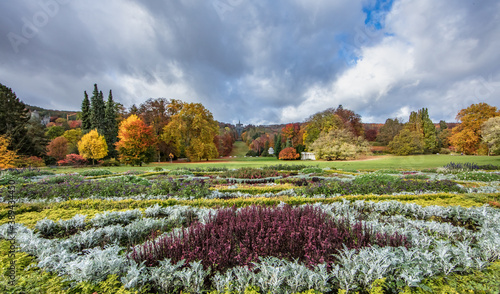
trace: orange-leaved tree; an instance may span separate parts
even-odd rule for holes
[[[118,141],[115,145],[119,154],[120,161],[126,164],[142,166],[142,163],[149,163],[154,158],[156,147],[156,142],[152,128],[148,125],[136,115],[132,115],[120,123],[118,134]]]
[[[457,120],[462,121],[459,125],[452,129],[452,135],[450,138],[450,143],[455,147],[457,151],[466,153],[467,154],[473,154],[477,153],[481,146],[481,128],[484,122],[486,122],[489,118],[499,116],[500,114],[496,107],[483,103],[479,103],[477,104],[473,104],[467,108],[460,110],[456,117]]]
[[[300,156],[293,147],[288,147],[280,151],[279,155],[279,159],[282,160],[295,160],[299,158]]]
[[[301,128],[299,123],[290,123],[283,127],[281,131],[282,136],[291,142],[292,146],[293,147],[298,146],[296,145],[302,144],[302,137],[303,133],[301,133]]]
[[[57,160],[61,160],[65,158],[65,157],[68,153],[68,140],[63,136],[59,136],[52,140],[47,147],[47,155],[53,157]]]
[[[108,149],[107,144],[103,135],[100,135],[96,129],[94,129],[82,137],[78,144],[78,150],[81,156],[86,159],[92,159],[93,165],[95,160],[103,159],[108,153]]]
[[[15,161],[17,158],[17,153],[13,151],[8,149],[8,147],[10,143],[10,138],[6,136],[2,135],[0,135],[0,168],[2,169],[9,168],[13,168],[15,165]]]

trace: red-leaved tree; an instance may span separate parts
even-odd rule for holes
[[[55,138],[51,141],[47,147],[47,155],[53,157],[58,160],[63,160],[67,154],[68,152],[68,141],[65,137],[61,136]]]

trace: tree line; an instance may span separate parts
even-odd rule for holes
[[[105,102],[103,93],[95,83],[91,97],[84,90],[81,109],[76,120],[57,119],[45,126],[34,116],[30,114],[26,106],[9,87],[0,84],[0,168],[44,164],[72,164],[90,161],[105,164],[124,164],[139,165],[153,161],[166,161],[183,157],[193,161],[206,160],[229,155],[238,136],[234,125],[217,122],[209,110],[199,103],[186,103],[176,99],[150,98],[138,106],[134,105],[127,109],[120,103],[115,101],[111,89]],[[303,151],[314,152],[318,159],[332,160],[354,158],[364,154],[369,154],[374,145],[383,146],[388,152],[399,155],[459,152],[465,154],[500,154],[500,110],[485,103],[477,103],[459,111],[456,118],[459,123],[451,130],[443,120],[436,126],[430,119],[427,108],[412,112],[405,124],[398,118],[389,118],[379,129],[368,128],[362,123],[360,115],[340,105],[314,114],[301,123],[291,123],[279,126],[246,126],[240,138],[249,146],[248,156],[275,156],[280,159],[297,159]]]
[[[281,159],[296,159],[302,151],[309,151],[314,152],[317,158],[330,160],[354,158],[367,154],[376,146],[382,146],[384,151],[397,155],[431,154],[456,152],[464,154],[496,155],[500,154],[500,112],[496,107],[483,103],[477,103],[459,111],[456,118],[459,122],[456,127],[450,129],[445,121],[440,121],[437,126],[431,121],[427,107],[411,113],[406,124],[397,118],[390,118],[379,128],[368,128],[362,122],[360,116],[351,110],[343,108],[342,105],[319,112],[311,116],[303,123],[290,123],[280,129],[258,126],[247,126],[242,136],[250,150],[246,155],[253,156],[268,156],[268,146],[273,147],[274,156]],[[286,152],[281,153],[286,148]]]
[[[0,146],[1,168],[8,167],[34,165],[41,163],[52,164],[80,164],[88,160],[94,162],[99,161],[103,164],[123,164],[139,165],[153,161],[165,161],[170,159],[183,158],[193,161],[204,160],[229,155],[236,137],[234,126],[218,123],[207,109],[200,103],[185,103],[177,99],[152,98],[137,106],[133,105],[128,110],[120,103],[114,101],[111,89],[106,102],[104,96],[95,83],[91,98],[85,90],[77,122],[59,118],[45,126],[35,119],[11,89],[0,84],[0,119]]]

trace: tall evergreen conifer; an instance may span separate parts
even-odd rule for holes
[[[108,155],[113,158],[116,157],[117,153],[115,149],[115,143],[117,142],[118,130],[118,126],[116,118],[116,111],[115,104],[113,100],[112,91],[110,90],[107,103],[106,102],[105,114],[105,118],[106,130],[104,135],[108,146]]]
[[[282,149],[282,144],[281,139],[282,141],[281,134],[278,134],[276,137],[275,141],[274,152],[275,156],[278,158],[279,158],[279,154],[283,148]]]
[[[88,97],[88,95],[86,91],[84,91],[84,100],[83,100],[81,109],[82,113],[81,117],[82,119],[82,132],[85,133],[89,132],[92,128],[91,121],[91,112],[90,101]]]
[[[91,129],[97,129],[99,134],[103,134],[105,130],[105,104],[103,99],[102,90],[100,93],[96,83],[94,87],[93,95],[91,99]]]

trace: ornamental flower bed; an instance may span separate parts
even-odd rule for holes
[[[308,206],[301,208],[293,208],[286,206],[276,209],[252,206],[239,210],[237,213],[235,208],[219,210],[216,215],[210,217],[206,224],[197,224],[175,236],[165,236],[134,248],[130,256],[137,264],[145,261],[147,266],[157,266],[159,261],[167,258],[176,263],[182,260],[189,262],[201,260],[205,269],[210,268],[221,272],[225,272],[235,266],[250,266],[261,257],[272,256],[289,260],[297,260],[312,268],[319,263],[326,263],[330,265],[335,259],[334,255],[344,248],[355,249],[375,245],[382,246],[401,246],[410,247],[405,237],[397,233],[391,234],[376,231],[360,222],[351,224],[347,219],[330,220],[326,214],[319,209]]]
[[[413,288],[422,288],[426,278],[444,275],[473,273],[477,270],[484,270],[490,263],[500,258],[500,211],[487,206],[468,208],[458,207],[422,206],[391,201],[383,202],[346,201],[329,204],[307,205],[294,207],[283,205],[274,208],[250,207],[237,210],[233,208],[219,210],[181,206],[169,207],[153,206],[143,211],[104,212],[90,219],[80,215],[65,221],[52,222],[47,220],[38,221],[34,230],[18,224],[15,240],[21,251],[36,257],[35,266],[63,277],[75,283],[99,283],[114,275],[116,283],[131,291],[154,293],[206,292],[223,293],[227,291],[243,292],[251,288],[258,293],[295,293],[312,289],[326,293],[369,291],[381,283],[387,293],[396,293]],[[171,240],[173,250],[171,258],[151,258],[165,251],[150,251],[145,256],[146,263],[137,263],[132,257],[144,248],[164,241]],[[8,235],[9,225],[1,225],[0,238],[5,239]],[[209,244],[213,250],[227,250],[227,254],[210,254]],[[258,254],[247,248],[243,244],[253,244]],[[250,229],[238,232],[238,228],[245,225]],[[210,238],[219,239],[219,244],[211,243]],[[209,234],[219,228],[220,235]],[[331,249],[334,255],[322,254]],[[144,243],[145,236],[154,232]],[[239,242],[232,242],[239,235]]]

